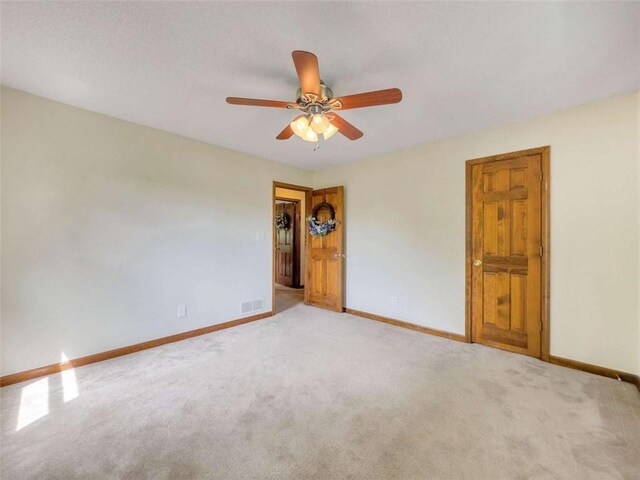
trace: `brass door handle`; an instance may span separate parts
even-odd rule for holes
[[[482,265],[482,261],[480,259],[476,259],[477,260],[474,260],[473,264],[475,265],[473,266],[478,266]]]

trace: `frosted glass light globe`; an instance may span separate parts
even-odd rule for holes
[[[310,122],[311,127],[315,133],[320,134],[324,133],[330,125],[329,119],[323,113],[319,113],[313,115]]]
[[[310,129],[309,126],[309,119],[305,116],[300,116],[300,117],[291,122],[290,126],[296,136],[304,139],[304,137]]]
[[[336,133],[338,132],[338,130],[334,125],[330,123],[328,127],[323,134],[324,140],[328,140],[330,138]]]
[[[308,128],[305,134],[301,138],[306,141],[311,142],[318,142],[318,137],[316,133],[310,128]]]

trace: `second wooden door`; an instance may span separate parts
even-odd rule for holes
[[[276,204],[276,216],[285,217],[288,224],[286,228],[276,228],[276,283],[289,287],[298,288],[300,283],[299,267],[299,232],[298,234],[300,211],[299,202],[285,202]]]
[[[541,357],[542,310],[541,299],[542,285],[541,258],[544,253],[542,246],[542,223],[543,155],[549,154],[547,149],[530,150],[468,162],[468,175],[470,202],[470,228],[467,233],[470,237],[470,254],[467,260],[470,264],[471,280],[470,284],[472,341],[536,357]]]

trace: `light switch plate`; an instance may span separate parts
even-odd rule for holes
[[[187,316],[187,310],[186,305],[179,305],[177,309],[177,314],[178,318],[183,318]]]

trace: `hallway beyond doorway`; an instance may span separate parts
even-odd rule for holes
[[[276,312],[279,313],[292,308],[295,306],[304,302],[304,288],[291,288],[275,283],[275,302]]]

